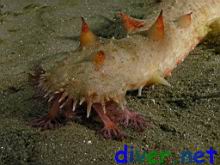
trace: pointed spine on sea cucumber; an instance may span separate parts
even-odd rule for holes
[[[97,71],[101,68],[104,63],[106,56],[105,58],[105,54],[104,51],[101,50],[97,52],[93,60],[95,67],[95,68]]]
[[[73,101],[72,108],[73,113],[74,112],[76,108],[76,106],[78,102],[77,100],[75,101]]]
[[[48,102],[49,103],[55,98],[54,93],[53,95],[49,97]]]
[[[178,18],[177,23],[177,25],[181,28],[186,28],[190,26],[192,21],[192,12],[189,13]]]
[[[106,114],[106,110],[105,101],[106,100],[102,99],[101,103],[104,114]]]
[[[60,103],[64,101],[65,101],[68,96],[68,93],[66,92],[64,92],[61,96],[59,100],[57,101]]]
[[[86,23],[84,18],[82,17],[81,16],[82,23],[82,27],[80,37],[80,47],[84,47],[89,46],[95,44],[96,40],[97,37],[96,37],[94,33],[90,31],[88,24]]]
[[[163,11],[162,9],[156,21],[151,27],[148,31],[147,34],[150,36],[148,37],[155,41],[159,41],[163,39],[165,34],[164,26]]]
[[[144,21],[133,18],[124,13],[120,12],[119,14],[118,12],[118,16],[121,18],[123,25],[123,26],[127,32],[128,33],[130,33],[140,28],[144,27]]]
[[[68,96],[66,100],[60,105],[60,109],[61,109],[69,103],[69,102],[73,99]]]
[[[138,97],[141,97],[142,95],[143,86],[142,86],[138,88]]]
[[[85,98],[83,96],[80,100],[79,105],[81,105],[85,102]]]
[[[92,107],[92,103],[93,105],[92,101],[88,101],[87,104],[87,118],[91,117],[90,116],[91,111]]]
[[[150,83],[155,84],[160,84],[171,87],[170,83],[158,72],[154,73],[155,74],[151,77],[150,82]]]

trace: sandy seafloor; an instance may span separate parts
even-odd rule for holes
[[[31,128],[28,124],[32,118],[47,113],[47,103],[34,97],[35,89],[28,83],[28,73],[32,72],[34,66],[43,62],[45,67],[51,68],[55,61],[64,57],[66,53],[73,51],[79,44],[77,40],[81,27],[80,16],[84,16],[94,31],[103,37],[122,37],[124,34],[118,20],[113,18],[118,11],[123,11],[138,18],[142,18],[151,13],[157,14],[159,10],[155,7],[157,3],[151,0],[83,0],[0,0],[0,164],[10,164],[14,165],[27,164],[47,165],[52,164],[67,164],[84,165],[88,164],[107,165],[114,164],[114,155],[116,151],[123,148],[124,144],[160,150],[171,150],[177,153],[187,148],[193,151],[207,150],[211,145],[220,153],[220,39],[218,35],[206,40],[196,48],[184,62],[176,69],[168,80],[172,84],[172,88],[161,86],[155,86],[155,88],[145,88],[142,97],[136,97],[136,92],[132,92],[127,95],[128,104],[133,109],[141,113],[152,122],[151,127],[140,133],[127,129],[128,138],[122,142],[118,141],[106,140],[95,132],[101,125],[93,121],[77,122],[72,122],[61,128],[55,130],[42,132],[37,129]],[[216,163],[220,164],[220,158],[218,154]]]

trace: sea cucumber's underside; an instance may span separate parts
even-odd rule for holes
[[[185,1],[172,1],[172,3],[161,3],[161,12],[157,18],[144,20],[139,20],[131,17],[123,13],[118,14],[122,21],[124,27],[128,34],[128,37],[118,40],[114,39],[103,39],[98,37],[91,32],[88,25],[82,17],[82,28],[80,38],[80,46],[75,52],[56,64],[56,67],[50,70],[38,69],[32,77],[37,85],[47,98],[50,105],[50,109],[47,115],[33,121],[32,125],[35,127],[40,127],[44,129],[54,128],[77,116],[82,114],[84,108],[86,111],[86,116],[90,117],[91,112],[94,112],[101,120],[104,126],[100,133],[106,138],[110,138],[123,139],[126,135],[119,129],[118,125],[129,127],[142,131],[147,126],[143,116],[128,109],[125,97],[127,91],[134,90],[138,90],[138,95],[140,96],[144,87],[153,84],[162,84],[167,86],[171,86],[165,79],[166,76],[170,76],[172,71],[177,65],[183,61],[188,54],[201,40],[208,32],[210,24],[214,22],[220,15],[219,10],[220,4],[219,0],[209,0],[211,4],[204,0],[197,0],[194,2],[187,0]]]

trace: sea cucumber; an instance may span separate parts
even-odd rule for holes
[[[93,110],[105,125],[101,131],[102,135],[106,138],[124,139],[125,135],[118,126],[119,123],[125,127],[132,127],[136,130],[143,130],[146,125],[144,117],[134,111],[130,111],[126,104],[125,96],[127,91],[134,90],[138,90],[138,95],[141,95],[142,89],[146,86],[153,84],[161,84],[170,86],[165,77],[170,76],[172,71],[178,64],[182,62],[189,53],[207,34],[210,30],[210,25],[215,22],[220,20],[220,0],[167,0],[160,2],[159,7],[161,11],[158,17],[148,17],[144,20],[135,19],[123,13],[118,14],[122,21],[124,27],[128,34],[127,37],[120,39],[105,39],[97,37],[90,29],[83,17],[82,20],[82,29],[80,37],[80,46],[75,52],[68,56],[63,60],[55,64],[55,67],[49,70],[38,70],[32,77],[43,92],[48,100],[50,107],[48,114],[40,118],[33,120],[32,126],[47,129],[54,128],[62,124],[63,119],[71,119],[79,112],[85,111],[88,118]],[[86,107],[86,112],[83,108]]]

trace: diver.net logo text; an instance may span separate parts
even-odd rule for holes
[[[185,164],[215,164],[215,159],[218,155],[217,151],[212,148],[214,147],[210,147],[208,150],[204,151],[200,150],[193,152],[189,150],[185,150],[177,154],[172,152],[168,150],[159,151],[155,150],[149,151],[141,150],[132,146],[124,145],[124,149],[122,150],[117,151],[114,158],[116,163],[119,164],[130,164],[137,163],[149,165],[167,164],[167,163],[172,165]]]

